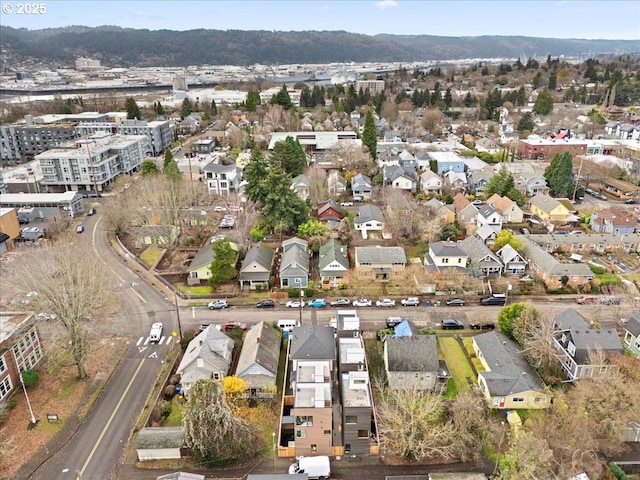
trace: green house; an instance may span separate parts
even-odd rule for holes
[[[624,346],[636,357],[640,358],[640,313],[635,313],[628,321],[625,326]]]
[[[211,244],[207,244],[199,250],[191,262],[189,268],[187,282],[188,285],[195,285],[208,282],[211,275],[209,268],[214,258],[214,252]],[[238,257],[238,245],[230,241],[230,247],[237,253],[232,263],[233,267],[237,263]]]

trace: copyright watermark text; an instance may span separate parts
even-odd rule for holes
[[[47,7],[46,3],[3,3],[1,9],[3,14],[8,15],[12,14],[17,15],[41,15],[47,13]]]

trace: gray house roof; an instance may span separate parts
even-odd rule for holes
[[[156,480],[205,480],[205,476],[203,475],[185,472],[177,472],[169,474],[163,475],[157,477]]]
[[[554,321],[559,330],[584,329],[590,328],[589,323],[586,318],[573,308],[568,308],[555,316]]]
[[[354,224],[359,224],[366,223],[373,220],[384,223],[384,218],[382,210],[378,206],[374,205],[367,204],[360,207],[357,215],[354,219]]]
[[[498,256],[493,253],[477,236],[471,236],[461,241],[459,244],[463,251],[466,252],[472,262],[482,262],[483,267],[502,267],[503,265]]]
[[[553,276],[582,276],[586,278],[593,278],[594,274],[586,264],[582,263],[562,263],[550,254],[543,250],[539,246],[526,236],[518,234],[517,238],[523,241],[525,245],[522,254],[529,260],[537,265],[540,269]]]
[[[380,264],[406,264],[406,255],[403,247],[396,246],[394,247],[356,247],[356,251],[355,255],[358,262],[361,266],[364,262],[373,266]]]
[[[388,182],[392,182],[396,179],[400,177],[405,177],[413,182],[417,182],[417,176],[416,171],[414,167],[405,167],[398,165],[384,166],[384,179]]]
[[[223,165],[211,162],[201,168],[203,173],[207,172],[211,172],[215,174],[226,173],[239,170],[235,165]]]
[[[362,174],[357,174],[351,179],[351,183],[352,189],[360,188],[365,187],[371,188],[372,184],[371,179],[368,177]]]
[[[540,390],[545,386],[536,372],[527,361],[515,343],[507,337],[497,332],[490,332],[473,337],[491,371],[478,372],[484,377],[488,389],[491,396],[505,396],[533,390]]]
[[[467,257],[468,253],[462,248],[460,243],[451,241],[439,241],[430,243],[429,246],[433,253],[437,257]]]
[[[327,243],[321,246],[319,252],[319,266],[320,274],[330,264],[335,261],[337,262],[343,267],[346,272],[349,268],[349,264],[347,254],[347,247],[340,244],[334,239],[330,239]]]
[[[559,201],[543,193],[539,193],[530,199],[530,205],[534,205],[544,212],[550,212],[562,204]]]
[[[292,277],[295,276],[306,276],[309,272],[309,257],[306,251],[295,246],[284,251],[281,258],[280,269],[280,276]]]
[[[291,360],[335,360],[336,356],[336,350],[334,338],[334,331],[333,327],[325,326],[304,326],[293,328],[290,339],[290,354],[289,356]]]
[[[439,364],[437,354],[437,343],[435,335],[418,335],[411,338],[395,338],[387,337],[385,341],[387,352],[389,371],[400,372],[433,371],[439,371]]]
[[[269,281],[271,266],[273,261],[274,253],[272,249],[266,245],[260,242],[248,251],[240,269],[239,280],[258,280]],[[267,272],[258,272],[254,273],[246,270],[252,262],[256,262],[267,270]]]
[[[497,210],[491,205],[486,203],[481,205],[478,208],[478,214],[483,216],[484,218],[488,218],[495,213],[497,213]]]
[[[234,341],[212,325],[211,325],[190,341],[178,368],[177,372],[182,375],[183,382],[190,383],[201,378],[210,378],[213,372],[207,367],[198,365],[198,359],[202,359],[206,363],[224,375],[228,372],[231,361],[231,356],[233,349]]]
[[[275,380],[278,368],[280,349],[280,342],[281,338],[279,334],[274,328],[262,321],[246,333],[236,370],[236,375],[250,381],[252,387],[260,387],[269,385],[275,385]],[[270,376],[274,380],[270,382],[265,382]]]
[[[640,313],[637,313],[630,318],[624,328],[632,335],[637,338],[640,338]]]
[[[179,448],[184,445],[184,431],[183,427],[147,427],[141,429],[137,434],[135,448],[138,449],[154,449]]]

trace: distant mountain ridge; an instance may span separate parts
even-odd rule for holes
[[[210,30],[200,29],[187,31],[128,29],[113,26],[95,27],[71,26],[73,27],[38,30],[16,29],[9,27],[0,27],[2,42],[2,55],[9,65],[31,59],[40,62],[73,65],[75,58],[81,56],[99,59],[105,66],[173,66],[204,65],[302,64],[344,62],[403,62],[473,58],[528,57],[535,55],[539,58],[583,55],[599,53],[640,53],[640,40],[555,39],[517,36],[446,37],[426,35],[397,35],[383,34],[371,36],[340,31],[275,32],[271,31]]]

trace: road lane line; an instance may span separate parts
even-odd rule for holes
[[[131,290],[140,300],[146,304],[148,302],[133,288],[135,287],[130,287]]]
[[[138,374],[145,360],[144,358],[143,358],[122,395],[115,408],[108,420],[99,437],[92,449],[86,461],[82,467],[78,472],[77,476],[77,480],[81,480],[83,474],[96,451],[104,436],[126,396]]]

